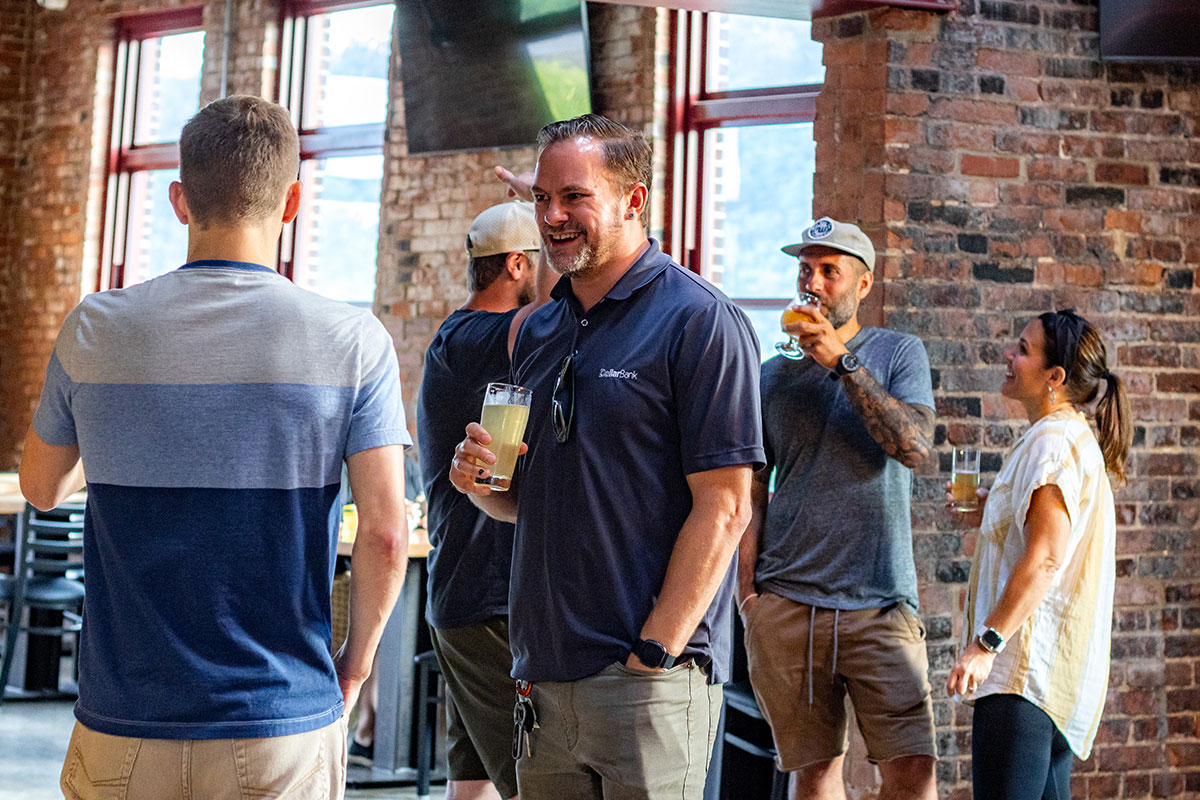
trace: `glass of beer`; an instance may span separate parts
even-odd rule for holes
[[[967,447],[954,447],[952,457],[952,481],[951,488],[954,509],[961,512],[969,512],[978,510],[978,498],[976,492],[979,485],[980,461],[980,452],[977,448]]]
[[[510,488],[528,417],[533,392],[525,388],[505,383],[489,383],[486,388],[480,423],[492,438],[489,448],[498,458],[491,468],[491,476],[476,479],[477,484],[487,485],[494,491],[506,491]]]
[[[811,313],[801,307],[806,306],[820,307],[820,301],[817,295],[802,291],[798,291],[783,312],[781,320],[781,327],[800,321],[818,322]],[[776,343],[775,348],[784,357],[795,360],[803,359],[805,354],[796,337],[788,334],[788,340]]]

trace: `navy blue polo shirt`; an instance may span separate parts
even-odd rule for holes
[[[551,302],[534,312],[521,328],[512,357],[514,381],[534,391],[526,440],[530,447],[518,474],[518,510],[509,608],[514,677],[534,681],[579,680],[627,657],[661,589],[675,540],[693,505],[686,475],[731,465],[764,465],[760,416],[758,345],[747,316],[713,286],[670,260],[652,240],[648,249],[598,304],[585,313],[564,277],[554,289]],[[733,564],[684,652],[711,666],[710,681],[729,680]],[[567,442],[557,442],[549,414],[553,388],[565,355],[574,351],[574,422]]]
[[[467,423],[480,420],[486,384],[509,379],[508,333],[517,309],[499,313],[480,310],[458,309],[443,322],[426,351],[417,408],[418,437],[421,468],[428,510],[427,521],[430,542],[427,620],[436,628],[452,628],[479,623],[490,617],[507,615],[513,525],[490,518],[451,485],[448,470]]]

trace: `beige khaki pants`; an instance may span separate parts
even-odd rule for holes
[[[270,797],[291,800],[341,800],[344,796],[346,756],[346,723],[344,718],[320,730],[280,737],[240,739],[192,740],[143,739],[114,736],[93,731],[76,722],[59,783],[66,800],[265,800]]]

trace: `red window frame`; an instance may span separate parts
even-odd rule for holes
[[[667,250],[685,267],[701,275],[708,256],[703,249],[705,224],[703,199],[708,188],[705,184],[705,134],[712,129],[814,121],[817,97],[823,84],[813,84],[714,92],[707,90],[709,13],[694,11],[673,11],[670,16],[669,86],[671,91],[668,109],[666,153],[668,168],[665,184],[664,242]],[[744,308],[781,308],[789,298],[730,298]]]
[[[117,27],[117,40],[112,63],[113,86],[108,139],[106,144],[107,166],[102,205],[104,218],[99,264],[95,286],[96,291],[124,286],[132,183],[133,175],[138,172],[176,168],[179,164],[179,141],[136,144],[133,137],[136,130],[137,97],[141,43],[146,40],[169,35],[203,30],[203,7],[196,6],[119,19]],[[119,247],[120,261],[115,260]]]
[[[280,29],[280,50],[277,95],[281,104],[288,109],[299,134],[301,162],[322,159],[340,156],[383,155],[386,122],[309,128],[303,127],[304,113],[305,81],[307,77],[308,35],[308,20],[313,16],[349,10],[393,4],[394,0],[286,0],[281,6]],[[298,226],[292,224],[282,237],[277,258],[277,270],[290,280],[294,279]]]

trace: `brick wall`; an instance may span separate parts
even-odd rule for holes
[[[0,0],[0,209],[13,209],[20,186],[18,176],[21,158],[17,144],[21,137],[24,120],[23,108],[26,53],[28,49],[27,40],[32,31],[28,16],[33,5],[25,0]],[[16,292],[15,277],[5,270],[0,272],[0,388],[9,382],[5,379],[15,359],[15,344],[9,344],[13,337],[12,318]],[[0,263],[7,263],[15,241],[15,214],[3,212],[0,216]],[[6,412],[0,412],[0,440],[7,438],[9,425]],[[0,393],[0,404],[5,399]]]
[[[817,212],[860,218],[884,254],[877,300],[886,325],[923,337],[934,369],[941,463],[919,475],[914,513],[915,546],[935,690],[953,664],[973,538],[950,524],[940,505],[950,442],[982,446],[985,471],[995,472],[1006,449],[1026,423],[1019,408],[996,394],[1004,370],[1002,351],[1029,318],[1053,307],[1075,306],[1107,336],[1111,364],[1130,389],[1136,429],[1129,484],[1118,492],[1118,573],[1110,696],[1093,756],[1075,767],[1075,797],[1175,796],[1200,792],[1200,582],[1194,577],[1200,564],[1200,454],[1200,243],[1200,68],[1176,66],[1104,64],[1098,58],[1097,3],[962,1],[953,15],[887,9],[824,19],[813,30],[825,44],[826,88],[817,106]],[[969,797],[969,711],[938,699],[936,712],[942,756],[938,768],[942,797]],[[858,798],[876,792],[873,770],[850,769]]]

